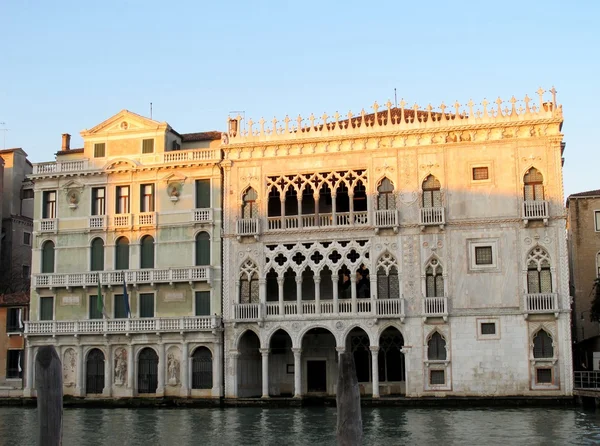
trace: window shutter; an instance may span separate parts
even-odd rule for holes
[[[54,242],[48,241],[43,245],[42,252],[42,273],[54,273]]]
[[[154,151],[154,139],[145,139],[147,140],[143,140],[143,144],[142,153],[146,154],[155,152]]]
[[[114,317],[117,318],[125,318],[127,317],[125,301],[124,296],[123,294],[118,294],[114,296]]]
[[[144,293],[140,295],[140,317],[149,318],[154,317],[154,295],[150,293]]]
[[[154,239],[150,236],[146,236],[142,239],[141,250],[141,262],[140,267],[143,269],[150,268],[154,268]]]
[[[196,240],[196,265],[199,266],[210,265],[210,238],[207,232],[202,232],[197,235]]]
[[[196,316],[211,316],[210,301],[210,292],[206,291],[195,292],[196,308]]]
[[[196,208],[210,208],[210,180],[206,179],[196,180]]]
[[[40,320],[53,320],[53,297],[40,297]]]
[[[105,157],[105,143],[96,143],[98,144],[94,144],[94,157],[96,158]]]
[[[125,270],[129,269],[129,246],[128,242],[117,242],[116,251],[116,270]]]
[[[98,296],[96,295],[90,295],[89,298],[89,318],[92,319],[102,319],[103,316],[101,311],[98,308]]]
[[[97,238],[92,242],[91,255],[91,271],[104,271],[104,244],[101,239]]]

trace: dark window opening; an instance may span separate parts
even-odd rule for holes
[[[481,247],[475,247],[475,261],[476,265],[493,265],[492,246],[483,246]]]

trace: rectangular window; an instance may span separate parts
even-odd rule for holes
[[[154,212],[155,208],[154,203],[154,184],[142,184],[140,187],[140,212]]]
[[[536,383],[539,384],[552,384],[552,369],[550,368],[537,368],[536,371]]]
[[[53,312],[54,308],[54,297],[40,297],[40,320],[53,320],[54,316]]]
[[[24,232],[23,235],[23,244],[29,246],[31,245],[31,233],[27,232]]]
[[[596,211],[594,212],[595,218],[595,231],[599,232],[600,230],[600,211]]]
[[[485,323],[481,323],[481,334],[484,335],[495,335],[496,333],[496,324],[492,322],[483,322]]]
[[[7,355],[7,364],[6,379],[22,379],[22,362],[23,350],[8,350]]]
[[[195,185],[196,183],[196,208],[210,208],[210,179],[202,179],[200,180],[196,180]]]
[[[56,218],[56,191],[43,191],[43,203],[42,218],[47,219],[52,219]]]
[[[472,178],[474,181],[481,180],[485,180],[489,179],[489,173],[487,165],[486,167],[474,167],[472,170]]]
[[[145,154],[153,153],[154,151],[154,139],[144,139],[142,143],[142,153]]]
[[[22,324],[21,320],[22,308],[8,308],[7,315],[6,329],[7,333],[18,332],[22,331]]]
[[[195,294],[195,301],[196,307],[195,316],[210,316],[211,314],[210,296],[210,292],[206,291],[197,291]]]
[[[95,144],[94,145],[94,158],[101,158],[106,156],[105,151],[105,143],[97,143]]]
[[[125,296],[122,294],[116,294],[118,295],[114,295],[114,317],[117,318],[127,318],[127,313],[126,309]]]
[[[430,370],[430,384],[433,385],[444,385],[445,383],[445,371],[443,370]]]
[[[475,247],[475,261],[476,265],[493,265],[493,252],[491,246],[482,246],[480,247]]]
[[[128,214],[130,211],[130,205],[129,186],[116,186],[116,214]]]
[[[32,189],[23,189],[22,194],[22,199],[33,199],[34,197],[34,190]]]
[[[150,293],[143,293],[139,295],[140,300],[139,305],[140,303],[140,317],[146,318],[150,318],[154,317],[154,294]]]
[[[105,187],[97,187],[92,189],[92,215],[106,215],[105,200]]]
[[[30,266],[28,265],[22,265],[22,278],[27,279],[30,277],[31,271]]]
[[[98,308],[98,296],[96,295],[90,295],[89,298],[89,319],[102,319],[103,317],[102,310]]]

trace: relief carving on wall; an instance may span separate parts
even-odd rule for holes
[[[123,348],[118,348],[115,350],[114,371],[114,384],[120,386],[126,385],[127,381],[127,350]]]
[[[77,354],[74,349],[69,348],[64,352],[63,371],[63,382],[65,387],[74,387],[76,384],[76,374],[77,358]]]

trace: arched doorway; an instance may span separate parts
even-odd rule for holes
[[[240,339],[238,347],[239,354],[238,363],[238,372],[237,376],[238,382],[238,397],[260,397],[262,394],[262,356],[260,352],[260,341],[257,335],[253,331],[249,330],[244,333]]]
[[[158,357],[156,353],[153,349],[146,347],[140,353],[138,359],[138,370],[137,389],[138,393],[156,393],[158,385]]]
[[[213,372],[212,367],[212,354],[208,348],[202,346],[197,348],[196,348],[192,356],[192,389],[212,389],[213,385],[213,381],[212,376]]]
[[[371,362],[370,342],[367,333],[361,328],[358,327],[351,330],[346,339],[346,353],[352,353],[355,363],[357,380],[359,384],[363,384],[363,388],[367,384],[372,382],[371,371],[372,371]]]
[[[384,394],[405,394],[406,390],[406,380],[405,357],[401,350],[404,345],[404,340],[402,335],[398,329],[394,327],[388,327],[381,335],[379,341],[378,368],[379,382]]]
[[[293,368],[294,358],[292,351],[292,339],[286,331],[279,329],[271,336],[269,344],[269,392],[271,396],[285,396],[290,397],[294,395],[294,376],[291,372]]]
[[[334,394],[334,388],[337,381],[337,353],[336,348],[337,344],[334,335],[327,329],[318,327],[310,330],[302,337],[302,354],[306,357],[303,361],[306,365],[301,369],[306,370],[306,378],[302,386],[306,391],[307,394],[321,394],[330,395]]]
[[[102,394],[105,386],[105,377],[104,372],[105,360],[104,353],[100,350],[94,347],[88,354],[86,362],[86,394]]]

